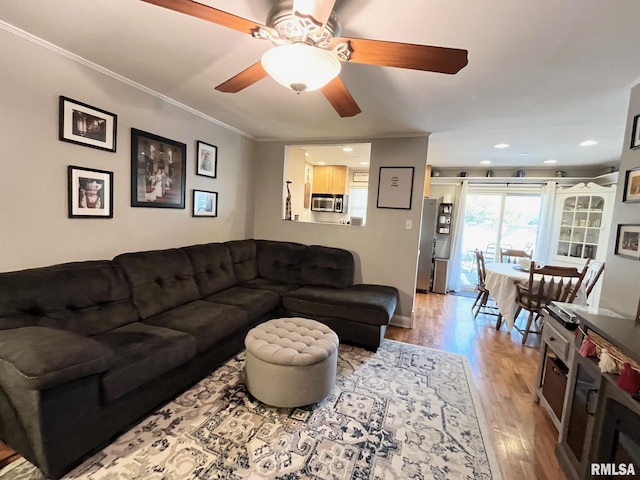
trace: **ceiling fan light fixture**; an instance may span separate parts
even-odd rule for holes
[[[299,93],[303,91],[311,91],[319,89],[326,85],[340,73],[341,64],[336,55],[330,51],[302,43],[294,43],[276,46],[264,53],[261,60],[264,70],[278,83]]]

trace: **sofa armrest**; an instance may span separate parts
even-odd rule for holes
[[[114,363],[114,354],[110,348],[92,339],[67,331],[44,327],[32,326],[0,331],[0,384],[21,388],[39,390],[105,371]]]

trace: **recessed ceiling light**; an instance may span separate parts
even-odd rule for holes
[[[500,143],[495,145],[494,144],[494,148],[502,149],[507,148],[511,145],[504,143]]]
[[[316,164],[321,165],[325,165],[326,163],[327,162],[320,161]]]
[[[353,150],[353,148],[351,147],[344,147],[342,150],[345,152],[352,152]]]
[[[487,164],[491,164],[491,161],[489,160],[484,160],[480,162],[480,164],[487,165]]]
[[[598,144],[598,142],[594,140],[590,139],[579,143],[580,146],[592,146]]]
[[[370,163],[366,161],[363,161],[359,163],[362,165],[367,165]]]
[[[553,164],[557,163],[557,160],[555,159],[550,159],[546,160],[542,163],[549,164]]]
[[[526,156],[530,154],[527,152],[521,152],[517,155],[524,156]]]

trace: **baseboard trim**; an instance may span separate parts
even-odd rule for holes
[[[411,311],[411,316],[395,315],[391,318],[390,325],[397,326],[403,328],[413,328],[414,322],[415,312]]]

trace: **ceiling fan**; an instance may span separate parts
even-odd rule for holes
[[[264,25],[191,0],[142,0],[142,1],[195,17],[251,35],[255,38],[270,40],[275,46],[264,54],[261,60],[216,87],[221,92],[236,93],[270,75],[278,82],[297,92],[319,89],[341,117],[350,117],[362,112],[355,100],[339,76],[341,61],[454,74],[467,65],[467,50],[376,40],[340,37],[341,30],[337,16],[332,13],[336,0],[303,0],[283,1],[272,8]]]

